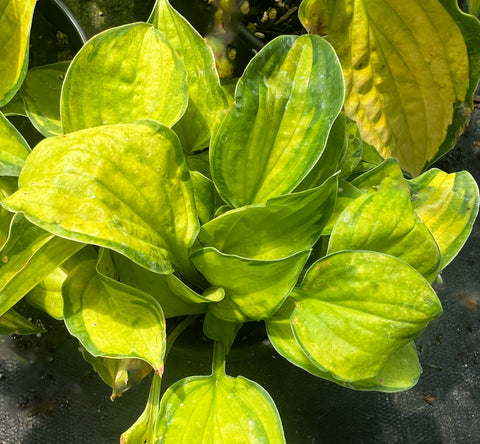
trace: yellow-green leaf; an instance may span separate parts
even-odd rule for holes
[[[4,115],[0,112],[0,176],[18,176],[26,158],[30,152],[30,148],[24,138],[12,124],[8,121]]]
[[[432,169],[409,182],[411,187],[413,208],[432,233],[438,244],[442,255],[441,268],[445,268],[459,252],[466,241],[472,229],[479,210],[479,190],[474,178],[466,171],[449,174],[437,169]]]
[[[61,99],[61,116],[63,127],[65,133],[100,125],[130,122],[145,119],[151,119],[170,126],[179,120],[185,111],[188,101],[187,76],[186,68],[161,33],[151,25],[136,23],[113,28],[96,36],[83,46],[72,62],[65,79]]]
[[[358,123],[362,137],[379,151],[383,157],[397,157],[402,168],[416,177],[438,154],[451,148],[457,134],[465,125],[468,112],[464,107],[471,107],[472,90],[478,81],[478,47],[480,43],[480,25],[459,12],[456,2],[449,0],[304,0],[299,11],[299,15],[307,31],[325,36],[335,48],[342,64],[346,85],[345,113]]]
[[[188,86],[189,100],[188,107],[183,117],[173,128],[178,135],[184,148],[188,151],[193,151],[207,147],[213,130],[220,122],[228,103],[220,83],[219,77],[215,65],[215,58],[210,48],[194,28],[171,6],[167,0],[157,0],[152,15],[149,20],[166,38],[169,43],[177,52],[185,64],[188,72]]]
[[[28,65],[29,41],[30,31],[36,0],[3,0],[0,4],[0,106],[4,105],[10,101],[20,87],[26,74]]]

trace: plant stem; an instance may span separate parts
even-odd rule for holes
[[[168,335],[166,348],[164,362],[166,361],[169,353],[176,340],[183,331],[195,321],[198,315],[190,315],[184,319],[181,323],[176,326],[172,332]]]
[[[225,375],[225,347],[223,343],[215,340],[214,345],[213,353],[212,372],[217,379],[223,378]]]

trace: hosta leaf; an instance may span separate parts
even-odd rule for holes
[[[383,187],[376,193],[363,195],[350,204],[341,214],[334,225],[330,238],[328,252],[331,253],[343,250],[368,250],[380,252],[397,257],[415,268],[429,281],[433,282],[440,271],[441,258],[440,251],[435,240],[429,230],[413,210],[410,193],[402,187],[393,186],[388,188]]]
[[[20,214],[16,214],[12,220],[8,238],[0,251],[0,316],[8,310],[33,288],[67,259],[81,249],[85,245],[57,237],[33,225]]]
[[[143,360],[133,358],[117,359],[98,357],[93,356],[84,349],[82,349],[82,353],[84,360],[90,364],[98,374],[104,382],[112,388],[112,394],[110,398],[113,400],[121,396],[134,385],[139,383],[152,371],[152,367]]]
[[[295,339],[290,321],[290,316],[295,307],[294,302],[289,298],[282,307],[272,317],[265,321],[268,335],[272,344],[279,354],[295,365],[314,375],[351,389],[360,390],[373,390],[385,392],[395,392],[409,389],[416,384],[422,372],[415,346],[413,341],[402,347],[391,355],[385,365],[378,374],[371,378],[353,382],[347,382],[337,379],[330,373],[320,369],[309,359]]]
[[[321,38],[306,35],[301,37],[291,36],[280,36],[265,46],[251,61],[237,85],[234,104],[226,116],[213,139],[211,151],[211,169],[213,179],[222,198],[234,207],[265,202],[270,198],[290,192],[299,184],[313,167],[323,152],[330,129],[342,106],[344,94],[342,73],[334,52],[328,43]]]
[[[0,247],[3,246],[8,237],[11,221],[13,214],[2,207],[0,207]],[[0,177],[0,199],[2,200],[17,190],[18,178],[16,177],[10,177]]]
[[[216,292],[200,295],[183,283],[179,278],[172,274],[162,275],[147,270],[133,263],[123,256],[114,253],[113,260],[121,282],[145,292],[154,297],[161,305],[166,318],[199,313],[203,313],[206,309],[206,304],[210,302],[215,302],[222,299],[224,294],[219,288]]]
[[[212,181],[198,171],[191,171],[191,177],[194,190],[196,210],[201,224],[204,224],[213,219],[215,211],[216,195],[215,187]]]
[[[297,186],[296,191],[299,191],[313,188],[322,184],[330,177],[338,171],[340,163],[346,154],[347,146],[346,117],[342,112],[336,119],[333,124],[327,140],[326,146],[320,158],[313,168],[301,183]]]
[[[0,12],[0,106],[5,105],[15,94],[20,87],[27,71],[28,63],[29,41],[30,31],[36,0],[7,0],[2,2]]]
[[[84,45],[72,62],[64,82],[61,100],[61,118],[65,133],[100,125],[130,122],[145,119],[155,120],[170,127],[181,118],[187,106],[188,96],[185,67],[161,33],[151,25],[136,23],[113,28],[97,35]]]
[[[23,137],[13,125],[4,116],[0,111],[0,176],[18,176],[26,158],[31,150]]]
[[[337,189],[337,177],[332,177],[323,185],[314,189],[273,198],[262,205],[254,205],[242,207],[228,212],[216,218],[202,226],[198,239],[203,246],[211,246],[224,253],[254,259],[278,259],[289,256],[299,251],[310,249],[317,241],[334,208]]]
[[[178,134],[184,148],[188,151],[193,151],[207,147],[214,127],[218,125],[228,104],[227,99],[220,85],[219,77],[215,67],[215,61],[213,53],[204,40],[190,24],[171,6],[167,0],[157,0],[152,15],[149,20],[155,27],[161,31],[171,45],[177,52],[185,64],[188,74],[188,90],[189,98],[188,107],[182,119],[174,126],[174,130]]]
[[[34,126],[43,136],[48,137],[63,134],[62,124],[60,118],[60,96],[64,78],[70,62],[60,62],[54,64],[46,65],[34,68],[28,72],[21,89],[21,94],[25,107],[26,113]]]
[[[224,344],[227,355],[228,354],[239,330],[242,327],[243,323],[238,323],[226,321],[215,316],[211,311],[207,311],[203,323],[203,331],[206,337],[215,341],[221,342]]]
[[[217,367],[211,376],[195,376],[180,380],[168,389],[161,400],[160,411],[156,426],[157,444],[191,444],[214,443],[235,444],[239,443],[260,444],[278,444],[285,443],[281,422],[276,408],[270,396],[261,386],[241,376],[235,378],[225,375],[224,365]]]
[[[473,227],[479,208],[479,195],[478,186],[472,176],[465,171],[449,174],[437,169],[432,169],[409,182],[411,187],[413,208],[432,233],[439,246],[442,256],[442,268],[448,265],[458,253],[466,241]]]
[[[340,179],[338,187],[338,192],[335,207],[332,213],[328,222],[322,231],[322,235],[327,235],[331,234],[334,225],[336,221],[340,215],[352,202],[363,194],[359,189],[352,185],[348,182],[344,180]]]
[[[259,320],[267,318],[281,305],[294,286],[310,252],[304,251],[279,260],[260,260],[248,259],[237,256],[224,254],[210,247],[199,250],[192,255],[192,260],[197,268],[208,280],[211,284],[225,289],[225,298],[217,303],[208,305],[208,309],[217,317],[226,321],[237,323],[252,320]]]
[[[160,306],[153,297],[136,289],[123,284],[97,272],[97,264],[95,260],[89,260],[81,263],[70,273],[63,286],[64,308],[64,317],[67,328],[72,335],[78,338],[87,351],[94,356],[117,358],[139,358],[149,363],[159,375],[163,373],[163,359],[165,351],[166,336],[165,331],[165,320]]]
[[[370,192],[374,192],[383,187],[402,186],[408,191],[408,185],[406,180],[404,179],[403,174],[396,159],[391,158],[384,161],[379,165],[352,180],[351,184],[360,189]]]
[[[468,0],[469,11],[472,15],[476,16],[479,14],[480,10],[480,0]]]
[[[428,283],[417,271],[395,257],[373,252],[357,251],[351,252],[347,251],[330,255],[314,264],[308,271],[300,287],[292,295],[296,303],[291,322],[296,340],[313,363],[322,370],[332,373],[336,378],[346,381],[357,381],[373,377],[381,371],[393,353],[411,341],[433,319],[440,315],[442,310],[438,298]]]
[[[347,118],[346,123],[346,135],[347,147],[345,155],[340,166],[341,168],[341,177],[348,177],[356,168],[362,159],[363,151],[363,141],[360,134],[358,126],[355,121]]]
[[[4,106],[0,108],[0,112],[7,116],[13,116],[17,115],[26,117],[26,113],[25,108],[23,102],[21,98],[20,91],[17,91],[14,97]]]
[[[157,419],[159,414],[160,403],[161,377],[154,373],[146,407],[135,423],[126,431],[120,436],[120,444],[152,444],[156,442],[155,428]]]
[[[117,251],[150,270],[161,273],[171,273],[173,264],[180,273],[190,274],[189,249],[197,234],[198,228],[191,181],[178,139],[172,131],[162,125],[149,121],[143,123],[110,125],[83,130],[65,136],[48,138],[39,144],[28,158],[19,179],[20,190],[5,200],[6,208],[25,213],[28,218],[41,227],[55,234],[83,242],[97,244]]]
[[[400,2],[393,0],[304,0],[299,11],[301,21],[309,32],[325,35],[336,50],[342,64],[346,86],[345,113],[358,123],[363,139],[377,148],[383,157],[398,157],[401,168],[416,176],[440,153],[451,148],[458,133],[465,125],[468,112],[464,112],[463,107],[472,105],[472,94],[480,74],[478,69],[480,38],[480,24],[473,22],[472,18],[461,14],[454,0],[409,0]]]
[[[44,311],[56,319],[63,319],[63,309],[62,286],[68,275],[68,274],[59,267],[47,276],[34,288],[26,295],[26,299],[29,304]]]
[[[43,329],[33,324],[28,320],[13,309],[11,309],[0,316],[0,335],[9,335],[13,334],[22,335],[26,335],[40,333],[44,331]]]

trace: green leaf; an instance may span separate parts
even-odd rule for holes
[[[313,168],[301,183],[297,186],[296,191],[299,191],[313,188],[322,184],[330,177],[339,171],[339,166],[346,153],[347,147],[346,118],[342,112],[336,119],[333,124],[327,140],[326,146],[320,158]]]
[[[474,178],[466,171],[449,174],[437,169],[432,169],[409,182],[411,188],[413,208],[432,233],[439,246],[442,256],[441,269],[445,268],[454,258],[465,243],[472,229],[479,210],[479,190]]]
[[[123,256],[114,253],[113,260],[116,268],[118,272],[120,281],[128,285],[136,288],[154,297],[161,305],[166,318],[201,313],[205,312],[207,303],[219,301],[223,298],[224,293],[221,289],[201,295],[190,288],[173,274],[163,275],[149,271],[135,264]]]
[[[379,165],[352,180],[351,184],[360,189],[370,193],[378,191],[380,188],[384,187],[388,188],[392,186],[402,186],[408,191],[408,184],[404,177],[397,160],[392,158],[384,161]]]
[[[206,337],[215,341],[223,343],[227,354],[228,354],[239,330],[242,327],[243,323],[238,323],[226,321],[215,316],[211,311],[207,311],[203,323],[203,331]]]
[[[472,16],[476,16],[479,14],[480,10],[480,0],[468,0],[468,5],[470,14],[474,15]]]
[[[464,108],[472,106],[472,94],[480,74],[478,66],[480,58],[480,24],[460,12],[455,0],[407,0],[399,2],[394,0],[304,0],[300,8],[299,16],[304,26],[309,32],[326,36],[336,50],[342,65],[346,84],[345,113],[358,123],[363,139],[377,148],[383,157],[398,157],[401,168],[414,176],[418,175],[429,163],[452,147],[459,131],[465,126],[469,112]]]
[[[12,124],[11,124],[0,111],[0,176],[18,176],[24,163],[24,161],[30,153],[30,148],[24,138]]]
[[[126,431],[120,436],[120,444],[152,444],[156,442],[155,428],[160,409],[160,403],[161,377],[154,373],[146,407],[135,423]]]
[[[41,328],[36,326],[29,321],[13,309],[11,309],[0,316],[0,335],[12,335],[10,334],[25,335],[34,334],[44,332],[45,330]]]
[[[378,375],[368,379],[352,382],[347,382],[337,379],[331,374],[316,367],[304,352],[294,338],[289,319],[285,318],[280,321],[276,318],[277,314],[268,320],[267,327],[269,338],[277,352],[287,360],[295,365],[316,376],[344,387],[356,390],[369,391],[373,390],[390,393],[407,390],[415,385],[422,371],[418,359],[413,341],[401,348],[392,355]]]
[[[363,153],[363,143],[358,126],[355,121],[348,118],[346,120],[346,129],[347,133],[346,136],[347,146],[346,153],[341,164],[341,177],[348,177],[356,168],[362,159]]]
[[[152,296],[116,281],[98,272],[96,260],[89,260],[81,263],[70,273],[63,286],[64,308],[64,317],[67,328],[71,334],[79,339],[85,349],[94,356],[117,358],[137,358],[149,363],[160,376],[163,372],[166,336],[165,327],[165,320],[160,305]]]
[[[72,62],[64,82],[61,100],[61,113],[63,128],[65,133],[101,125],[130,122],[146,119],[155,120],[167,126],[173,125],[184,113],[188,103],[187,74],[185,67],[161,33],[152,26],[144,23],[136,23],[113,28],[97,35],[84,45]]]
[[[0,207],[0,246],[3,246],[8,236],[10,228],[11,221],[13,214],[2,207]],[[0,177],[0,199],[2,200],[13,193],[17,190],[18,178],[16,177]]]
[[[82,349],[82,353],[84,360],[90,364],[105,383],[111,387],[113,391],[110,397],[112,401],[121,396],[134,385],[138,384],[152,371],[152,367],[143,360],[133,358],[117,359],[98,357],[93,356],[84,349]]]
[[[265,321],[268,336],[273,346],[279,354],[295,365],[314,375],[351,389],[368,391],[373,390],[385,392],[394,392],[406,390],[414,386],[417,382],[422,372],[414,342],[410,342],[392,354],[384,366],[376,376],[367,379],[353,382],[345,382],[334,377],[331,373],[323,371],[314,364],[304,352],[295,339],[290,321],[290,317],[295,308],[295,304],[292,299],[288,298],[284,305],[270,318]]]
[[[63,237],[110,248],[123,254],[144,267],[159,273],[173,273],[172,263],[179,272],[188,275],[193,273],[189,258],[189,250],[197,234],[199,226],[195,210],[193,192],[188,170],[177,136],[169,129],[150,120],[135,124],[107,125],[80,131],[59,137],[48,138],[39,143],[27,160],[19,178],[20,190],[5,200],[4,204],[8,209],[24,212],[28,219],[46,230]]]
[[[27,72],[28,62],[29,43],[30,31],[36,0],[8,0],[2,2],[0,13],[0,104],[1,107],[10,101],[20,87]]]
[[[46,65],[34,68],[28,72],[24,82],[20,91],[24,103],[27,116],[35,127],[43,136],[47,137],[64,134],[60,118],[60,96],[64,78],[70,62],[60,62],[54,64]]]
[[[331,373],[340,380],[355,381],[371,378],[379,373],[393,353],[411,341],[433,319],[439,316],[442,311],[440,302],[427,281],[411,267],[395,257],[374,252],[356,251],[334,253],[315,263],[308,271],[300,287],[292,295],[296,303],[291,322],[296,340],[313,363],[322,370]]]
[[[63,319],[63,309],[62,286],[68,275],[68,274],[59,267],[47,276],[34,288],[26,295],[26,299],[29,304],[44,311],[54,318],[59,320]]]
[[[33,225],[20,214],[16,214],[12,219],[8,238],[0,251],[0,316],[12,307],[40,282],[66,260],[81,249],[85,245],[57,237]]]
[[[26,113],[24,105],[19,91],[18,90],[14,97],[4,106],[0,108],[0,112],[7,116],[22,116],[26,117]]]
[[[219,124],[228,105],[226,96],[221,87],[213,53],[204,40],[190,24],[171,6],[167,0],[157,0],[149,21],[164,35],[169,43],[177,52],[185,64],[188,72],[188,92],[189,98],[188,107],[183,117],[173,128],[178,135],[184,148],[189,152],[198,150],[208,146],[213,129]]]
[[[197,268],[208,280],[211,284],[225,289],[225,298],[219,302],[208,306],[208,310],[212,312],[215,316],[226,321],[237,323],[252,320],[260,320],[270,317],[283,302],[293,288],[304,265],[309,256],[310,251],[304,251],[279,260],[260,260],[248,259],[233,255],[224,254],[213,248],[209,247],[196,251],[192,256],[192,260]]]
[[[191,177],[194,190],[196,210],[201,224],[204,224],[213,219],[215,211],[216,195],[215,187],[212,181],[198,171],[191,171]]]
[[[365,194],[354,201],[341,213],[333,228],[329,243],[328,254],[343,250],[370,250],[392,255],[406,262],[422,274],[429,282],[433,282],[440,272],[441,254],[436,242],[429,230],[413,210],[410,193],[402,187],[393,186],[389,188],[383,186],[377,193]]]
[[[220,126],[212,142],[211,153],[211,169],[213,179],[222,198],[233,207],[265,202],[269,199],[292,191],[306,176],[314,166],[324,150],[330,128],[340,111],[344,97],[342,72],[334,52],[328,43],[317,36],[280,36],[269,43],[252,59],[238,83],[235,94],[235,102]]]
[[[156,426],[157,436],[156,444],[201,443],[213,443],[234,444],[238,443],[261,444],[278,444],[285,443],[281,422],[276,408],[270,396],[261,386],[243,377],[232,378],[225,374],[224,361],[219,364],[220,359],[216,358],[214,362],[214,371],[211,376],[195,376],[180,380],[168,389],[161,400],[160,413]],[[217,342],[215,348],[220,348]]]
[[[297,252],[310,249],[317,241],[334,208],[337,188],[337,177],[332,177],[321,186],[317,188],[270,199],[264,205],[252,205],[239,208],[225,213],[202,226],[198,239],[203,246],[211,246],[226,254],[241,256],[245,258],[270,260],[284,258]]]

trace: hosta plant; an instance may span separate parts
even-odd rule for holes
[[[298,13],[309,34],[277,37],[253,57],[232,92],[220,82],[211,48],[167,0],[158,0],[147,23],[135,23],[107,30],[88,41],[72,61],[27,70],[28,38],[35,0],[2,0],[0,11],[0,176],[2,207],[0,214],[0,332],[34,333],[35,329],[14,307],[22,299],[64,322],[69,332],[81,342],[84,357],[113,389],[112,399],[154,371],[144,414],[121,436],[122,443],[281,443],[285,440],[279,415],[269,394],[253,380],[226,375],[225,363],[240,326],[250,322],[264,322],[269,339],[281,356],[310,373],[351,389],[395,392],[414,386],[421,372],[414,339],[443,309],[431,285],[464,245],[478,211],[478,187],[468,172],[447,173],[427,166],[451,148],[468,119],[479,74],[480,23],[473,17],[462,14],[453,1],[305,0]],[[194,320],[202,320],[204,335],[211,340],[212,370],[210,375],[194,375],[163,388],[161,384],[168,353],[177,337]],[[27,116],[45,139],[32,148],[5,116],[16,112]]]

